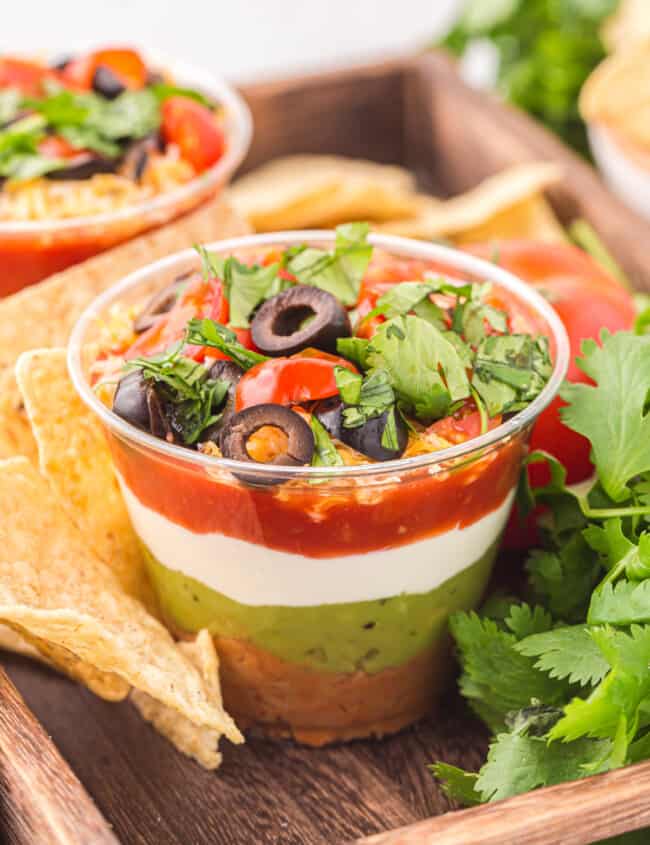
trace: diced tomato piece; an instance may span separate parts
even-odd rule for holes
[[[146,84],[148,73],[147,66],[138,52],[128,48],[111,48],[102,50],[71,60],[60,72],[60,78],[64,83],[77,90],[88,90],[92,88],[94,74],[99,66],[107,67],[122,83],[128,89],[140,89]]]
[[[42,87],[45,80],[55,78],[54,72],[46,66],[38,63],[10,57],[0,58],[0,88],[15,88],[21,91],[25,96],[37,96],[42,93]]]
[[[73,158],[83,152],[82,148],[75,147],[62,137],[53,135],[45,137],[38,145],[38,150],[40,154],[46,157],[64,159]]]
[[[129,349],[126,355],[127,359],[140,356],[150,356],[160,352],[177,342],[183,337],[189,321],[195,317],[208,317],[224,323],[228,320],[228,303],[224,296],[221,282],[216,279],[205,280],[200,277],[188,283],[172,310],[160,317],[154,325],[140,336]],[[187,346],[184,351],[185,356],[201,360],[208,355],[214,356],[215,350],[198,346]]]
[[[162,107],[162,130],[166,141],[177,145],[183,158],[190,163],[197,172],[202,172],[216,163],[222,156],[225,150],[225,135],[215,120],[213,112],[202,104],[184,96],[173,96],[165,100]]]
[[[275,358],[252,367],[239,381],[236,393],[236,409],[241,410],[256,404],[267,403],[293,405],[334,396],[338,393],[334,372],[335,366],[342,366],[356,372],[354,366],[343,358],[309,349],[306,354],[302,352],[290,358]]]

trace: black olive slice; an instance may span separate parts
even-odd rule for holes
[[[46,177],[55,180],[83,180],[100,173],[114,173],[117,169],[117,160],[111,159],[90,153],[79,153],[81,154],[67,160],[66,166],[60,169],[49,172]]]
[[[287,437],[286,452],[275,457],[270,463],[274,465],[291,466],[308,465],[311,461],[314,449],[314,438],[310,427],[302,417],[285,406],[271,403],[251,406],[235,414],[223,431],[221,437],[221,451],[226,458],[253,463],[257,463],[248,451],[248,442],[255,433],[266,426],[280,429]],[[244,476],[239,474],[240,479],[253,481],[258,480],[253,476]],[[276,483],[282,480],[278,479],[266,479],[266,483]]]
[[[352,448],[376,461],[385,461],[399,458],[405,450],[408,440],[408,429],[400,413],[394,410],[397,435],[398,448],[393,450],[383,446],[381,442],[389,411],[370,419],[362,425],[355,428],[341,427],[340,439]]]
[[[213,364],[209,371],[209,378],[222,381],[228,381],[230,385],[220,419],[203,431],[200,439],[201,443],[211,441],[219,446],[222,432],[235,414],[235,396],[237,384],[245,371],[232,361],[220,360]]]
[[[124,156],[120,172],[125,176],[136,182],[140,182],[145,172],[150,158],[153,153],[162,151],[163,143],[160,134],[155,132],[130,144]]]
[[[343,404],[340,398],[335,396],[318,401],[312,408],[312,413],[317,417],[329,434],[330,436],[340,440],[341,439],[342,419]]]
[[[337,338],[351,335],[351,325],[346,309],[332,294],[313,286],[296,285],[269,299],[261,305],[251,323],[252,340],[262,353],[272,356],[290,355],[308,347],[313,347],[330,352],[336,352]]]
[[[145,305],[142,311],[135,319],[133,325],[134,332],[139,334],[151,328],[159,317],[172,309],[178,298],[181,288],[193,274],[193,270],[176,278],[170,285],[155,293]]]
[[[108,99],[114,99],[126,90],[126,87],[115,73],[108,67],[103,65],[99,65],[94,72],[92,80],[92,87],[95,92]]]
[[[64,55],[57,58],[48,65],[53,70],[61,71],[65,69],[70,63],[74,57],[71,55]]]
[[[128,422],[137,427],[146,431],[150,431],[150,417],[147,399],[147,384],[140,369],[134,370],[122,377],[118,383],[113,400],[113,411]]]
[[[118,383],[114,397],[112,409],[119,416],[131,424],[158,437],[169,440],[172,433],[163,405],[153,383],[148,382],[144,377],[141,370],[137,369],[130,372],[123,376]]]

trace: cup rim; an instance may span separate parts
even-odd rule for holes
[[[370,234],[368,242],[393,254],[439,261],[473,276],[483,277],[513,293],[544,319],[556,343],[556,357],[551,377],[541,392],[527,407],[496,427],[477,437],[460,444],[414,457],[350,466],[318,467],[306,466],[292,467],[248,462],[212,456],[170,443],[136,428],[118,416],[101,402],[83,375],[82,354],[86,332],[105,309],[144,281],[177,265],[184,265],[197,254],[191,248],[168,256],[131,273],[97,297],[81,314],[71,333],[67,355],[68,369],[75,388],[86,405],[95,412],[110,431],[131,442],[169,458],[175,458],[205,470],[221,470],[259,477],[260,482],[270,478],[282,481],[293,479],[355,479],[369,476],[384,477],[443,464],[472,454],[512,437],[533,421],[556,396],[568,368],[570,349],[566,330],[552,306],[531,286],[497,265],[450,247],[390,235]],[[307,242],[319,245],[330,245],[336,236],[332,230],[298,230],[249,235],[213,242],[205,246],[212,251],[231,251],[259,246]]]
[[[253,125],[250,109],[238,91],[223,78],[192,64],[172,58],[167,54],[134,45],[148,63],[168,69],[181,85],[195,86],[222,105],[226,113],[226,134],[228,143],[224,155],[212,166],[186,183],[146,200],[115,211],[106,211],[97,214],[52,220],[13,220],[0,221],[0,237],[39,235],[65,233],[79,229],[107,226],[112,226],[136,217],[152,215],[175,205],[181,205],[206,191],[217,187],[229,177],[243,161],[252,141]],[[38,54],[41,59],[58,55],[62,51],[48,50]]]

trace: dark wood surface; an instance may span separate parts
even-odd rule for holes
[[[477,769],[486,750],[487,735],[452,691],[427,722],[386,740],[311,751],[288,744],[252,739],[242,748],[225,747],[223,768],[210,774],[177,753],[146,724],[129,704],[106,704],[45,668],[11,656],[6,668],[28,703],[123,843],[199,845],[312,845],[343,842],[412,824],[444,812],[450,808],[425,766],[437,759]],[[257,131],[245,169],[278,155],[296,152],[338,153],[409,165],[424,185],[445,193],[457,193],[512,162],[535,158],[560,160],[566,164],[566,179],[551,200],[564,221],[582,214],[596,227],[639,286],[650,287],[650,252],[646,251],[649,227],[606,192],[592,170],[524,116],[463,87],[443,57],[426,57],[288,81],[246,87]],[[514,845],[527,841],[549,845],[584,845],[586,838],[565,838],[563,831],[578,829],[575,806],[583,784],[567,787],[575,802],[563,802],[557,827],[544,829],[545,839],[510,835],[522,818],[530,824],[531,808],[546,800],[539,792],[506,809],[499,839],[468,839],[462,827],[438,840],[439,831],[416,828],[384,843],[496,843]],[[611,812],[612,826],[597,829],[608,833],[648,822],[642,812],[633,821]],[[464,823],[465,815],[444,816],[446,826]],[[638,783],[629,780],[631,793],[638,795]],[[549,813],[557,799],[548,799]]]
[[[128,702],[117,705],[104,702],[46,668],[15,656],[6,659],[6,669],[45,729],[113,827],[120,842],[159,845],[325,845],[400,827],[450,809],[426,768],[435,759],[477,767],[486,749],[486,734],[453,693],[444,700],[436,717],[395,737],[325,749],[304,749],[289,743],[250,739],[245,746],[235,748],[224,743],[224,763],[217,773],[206,772],[174,750],[147,725]]]
[[[0,818],[4,841],[20,845],[35,845],[40,842],[52,845],[117,845],[117,841],[110,828],[37,720],[29,710],[4,671],[0,670]]]
[[[650,803],[648,799],[648,785],[650,781],[650,761],[583,780],[579,783],[573,782],[534,791],[503,801],[489,804],[467,810],[448,813],[413,825],[357,840],[356,845],[503,845],[507,843],[531,845],[548,845],[554,843],[565,845],[586,845],[650,825]],[[650,831],[646,840],[650,842]]]

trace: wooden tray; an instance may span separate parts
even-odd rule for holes
[[[649,764],[537,792],[486,807],[443,815],[450,807],[425,766],[439,759],[474,769],[481,765],[488,737],[453,691],[429,720],[393,738],[310,751],[287,743],[251,739],[243,748],[224,747],[224,765],[216,774],[204,772],[155,734],[128,703],[109,704],[51,672],[17,657],[6,657],[5,669],[73,771],[67,772],[58,753],[29,714],[8,683],[0,678],[0,808],[8,842],[19,843],[107,843],[115,841],[156,845],[311,845],[348,842],[375,834],[367,843],[514,845],[585,845],[605,837],[650,824],[650,806],[645,797],[650,779]],[[246,170],[278,155],[296,152],[328,152],[405,164],[414,169],[424,186],[445,193],[457,193],[514,161],[552,159],[567,163],[566,179],[551,198],[562,220],[584,215],[593,224],[638,286],[650,288],[650,256],[646,249],[649,227],[609,194],[588,166],[528,118],[464,87],[444,56],[429,55],[385,64],[244,88],[256,122],[256,139],[244,166]],[[104,825],[89,796],[107,820]]]

